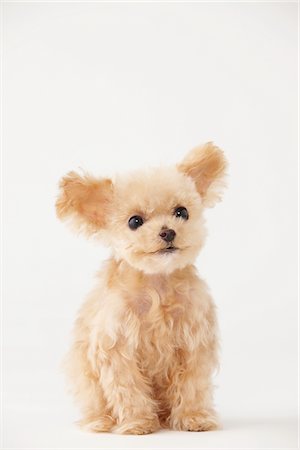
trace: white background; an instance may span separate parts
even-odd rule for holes
[[[8,3],[3,4],[4,46],[3,71],[4,275],[3,315],[4,339],[3,374],[3,448],[177,448],[292,448],[297,446],[297,308],[296,285],[297,71],[297,4],[290,3]],[[77,310],[93,283],[93,275],[110,252],[72,233],[55,218],[54,204],[59,178],[69,170],[82,167],[98,175],[107,175],[139,167],[179,161],[190,147],[211,139],[224,149],[230,163],[229,187],[222,204],[207,212],[209,239],[197,263],[200,272],[210,285],[218,308],[222,342],[221,370],[217,378],[216,403],[223,419],[224,431],[208,433],[161,432],[143,437],[87,434],[77,429],[73,423],[79,415],[66,393],[59,365],[68,346],[70,330]]]

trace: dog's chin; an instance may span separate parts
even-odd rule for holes
[[[138,270],[148,274],[169,274],[179,269],[182,269],[188,265],[193,264],[199,251],[199,249],[192,247],[181,249],[174,246],[170,246],[151,252],[146,252],[132,253],[126,256],[126,261],[133,267]]]

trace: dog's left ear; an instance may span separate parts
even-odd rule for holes
[[[221,200],[221,195],[226,182],[224,181],[226,174],[227,162],[222,151],[216,146],[211,141],[201,146],[196,148],[189,152],[182,162],[177,166],[178,170],[183,173],[192,178],[195,183],[197,190],[201,197],[203,205],[207,207],[213,207],[217,202]]]

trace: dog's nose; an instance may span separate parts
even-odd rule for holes
[[[176,232],[172,229],[167,229],[162,231],[161,230],[160,236],[164,241],[169,242],[173,241],[176,235]]]

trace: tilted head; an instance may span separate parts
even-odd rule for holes
[[[175,167],[159,168],[143,171],[137,171],[124,176],[117,177],[114,182],[109,179],[98,179],[86,174],[82,176],[72,171],[60,182],[61,191],[56,204],[58,216],[62,219],[69,219],[79,229],[90,235],[95,234],[104,239],[112,248],[117,259],[123,259],[137,269],[147,273],[169,273],[193,263],[204,241],[205,231],[202,214],[205,207],[212,207],[219,200],[224,183],[226,164],[223,152],[210,142],[191,151],[181,163]]]

